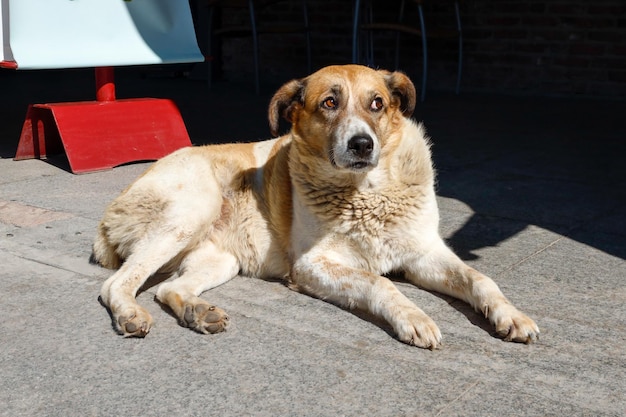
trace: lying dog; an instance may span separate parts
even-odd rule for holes
[[[179,278],[159,285],[157,299],[171,308],[181,324],[201,333],[217,333],[228,327],[227,313],[197,296],[239,275],[286,278],[291,288],[349,308],[360,308],[388,321],[402,342],[425,348],[438,348],[442,336],[436,324],[381,274],[402,270],[407,280],[423,288],[462,299],[483,313],[495,326],[497,333],[507,341],[532,342],[540,332],[535,323],[511,304],[491,279],[464,264],[444,243],[438,233],[438,210],[434,190],[434,175],[428,143],[422,126],[409,119],[415,107],[416,91],[408,77],[398,72],[377,71],[360,65],[329,66],[305,78],[288,82],[275,93],[268,110],[272,133],[276,135],[281,114],[293,124],[286,136],[257,143],[184,148],[158,161],[106,208],[93,249],[93,259],[106,267],[120,269],[102,285],[101,300],[109,309],[121,335],[145,337],[153,323],[150,314],[136,302],[135,295],[144,282],[156,272],[177,273]]]

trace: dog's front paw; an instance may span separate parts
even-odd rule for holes
[[[203,334],[216,333],[224,331],[229,323],[229,318],[225,311],[215,306],[209,304],[203,301],[196,302],[198,303],[184,305],[185,307],[184,314],[181,320],[181,324]]]
[[[537,340],[540,332],[538,327],[533,320],[512,306],[507,306],[506,311],[496,315],[494,319],[496,333],[506,341],[509,341],[525,343],[531,343]]]
[[[116,316],[115,321],[116,321],[119,333],[127,337],[145,337],[150,330],[153,322],[151,315],[146,310],[139,306],[126,309],[123,313]]]
[[[415,309],[407,312],[401,316],[403,316],[398,322],[398,324],[394,326],[399,340],[405,343],[419,347],[433,350],[438,349],[441,345],[442,336],[438,327],[432,319],[419,309]]]

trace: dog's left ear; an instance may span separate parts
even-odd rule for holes
[[[268,111],[268,116],[271,133],[274,137],[278,135],[279,123],[280,115],[290,122],[293,122],[293,112],[297,104],[302,104],[302,95],[304,87],[304,81],[299,79],[295,79],[285,84],[276,92],[271,100]]]
[[[414,85],[407,75],[401,72],[389,72],[385,71],[384,77],[387,85],[393,96],[397,97],[400,101],[400,110],[405,117],[409,117],[412,115],[416,105],[416,90]]]

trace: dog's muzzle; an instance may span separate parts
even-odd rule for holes
[[[372,156],[374,149],[374,142],[370,135],[358,135],[350,138],[347,144],[347,151],[348,155],[352,161],[349,165],[349,168],[360,170],[367,167],[372,164]]]
[[[336,142],[331,153],[331,163],[338,168],[358,172],[365,172],[377,166],[379,157],[379,149],[376,138],[367,133],[361,133],[350,136],[347,140],[340,140]]]
[[[361,119],[356,117],[352,117],[345,120],[334,133],[332,143],[332,148],[330,154],[331,163],[338,168],[356,172],[365,172],[377,166],[380,153],[380,145],[377,137],[368,124]]]

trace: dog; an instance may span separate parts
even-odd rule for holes
[[[135,299],[137,291],[154,273],[176,274],[178,278],[161,283],[155,298],[169,307],[182,325],[204,334],[222,332],[230,324],[227,313],[198,296],[240,274],[262,278],[284,278],[290,288],[350,309],[357,308],[388,321],[400,341],[423,348],[440,348],[442,336],[435,322],[398,290],[385,274],[401,270],[408,281],[424,289],[461,299],[483,313],[503,340],[528,343],[536,340],[540,332],[535,322],[512,305],[492,279],[468,266],[448,248],[438,233],[439,214],[434,189],[435,175],[424,127],[410,119],[416,104],[415,86],[405,74],[352,65],[326,67],[309,76],[286,83],[274,95],[268,108],[269,123],[274,139],[255,143],[212,145],[180,149],[156,162],[105,209],[93,247],[92,260],[107,268],[119,268],[102,286],[100,300],[108,309],[119,334],[144,338],[153,323],[151,316]],[[281,115],[292,125],[289,133],[277,138]]]

